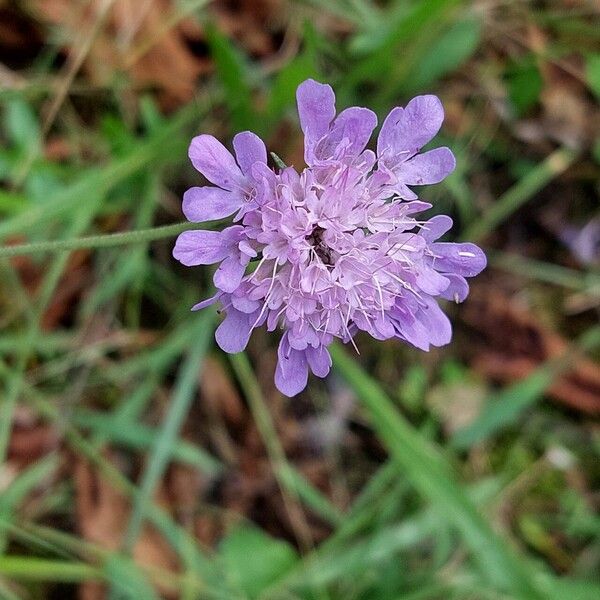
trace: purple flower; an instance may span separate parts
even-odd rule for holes
[[[283,330],[274,381],[281,392],[291,397],[305,388],[309,370],[319,377],[327,376],[332,362],[327,348],[335,338],[354,345],[354,335],[361,330],[380,340],[398,338],[424,350],[450,342],[452,326],[435,299],[439,297],[461,303],[470,291],[465,278],[477,275],[487,265],[484,253],[474,244],[436,241],[453,226],[449,216],[417,217],[431,205],[418,199],[411,186],[438,183],[455,168],[455,160],[448,147],[419,152],[438,133],[443,120],[443,108],[436,96],[419,96],[390,112],[379,133],[376,153],[366,148],[378,119],[368,108],[350,107],[336,116],[334,93],[330,86],[307,80],[297,90],[298,111],[305,138],[305,159],[308,166],[300,173],[290,166],[278,171],[268,167],[265,145],[251,132],[238,133],[233,142],[236,158],[212,136],[202,135],[192,139],[189,154],[193,164],[215,187],[193,187],[184,194],[183,209],[188,220],[198,222],[232,216],[236,224],[219,231],[186,231],[178,237],[173,256],[188,266],[220,263],[214,277],[217,295],[193,307],[196,311],[218,301],[226,315],[216,332],[216,341],[225,352],[235,353],[245,349],[253,329],[265,325],[268,331]]]

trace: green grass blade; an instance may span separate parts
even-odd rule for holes
[[[0,556],[0,574],[15,579],[27,581],[35,581],[73,583],[77,583],[93,581],[100,581],[104,579],[101,569],[81,562],[72,562],[52,560],[23,556],[12,556]]]
[[[188,355],[180,370],[170,406],[164,423],[149,458],[140,486],[139,491],[136,495],[132,513],[124,542],[124,548],[130,552],[140,532],[151,498],[156,486],[163,474],[177,440],[177,436],[194,396],[196,389],[201,362],[208,348],[213,329],[213,316],[208,311],[194,318],[195,322],[189,326],[194,332],[194,339]]]
[[[453,475],[450,467],[438,449],[420,436],[418,432],[403,418],[376,382],[365,373],[347,354],[340,345],[332,345],[331,350],[334,366],[355,391],[371,418],[374,427],[380,438],[416,488],[451,521],[461,534],[465,544],[471,551],[473,558],[489,581],[500,589],[509,591],[519,598],[544,598],[526,566],[493,530],[462,490]]]
[[[587,292],[600,295],[600,275],[589,272],[581,271],[560,265],[529,258],[518,254],[496,251],[486,251],[491,266],[498,269],[530,279],[561,286],[578,291]]]
[[[228,37],[223,34],[213,25],[205,25],[205,31],[213,60],[214,59],[217,72],[225,93],[225,100],[230,113],[233,126],[236,131],[250,129],[256,131],[260,120],[255,117],[252,105],[252,94],[246,78],[248,70],[244,64],[244,58]]]
[[[574,358],[582,351],[589,351],[600,345],[600,326],[589,329],[575,345],[558,358],[548,361],[523,380],[518,382],[495,394],[485,402],[485,406],[480,416],[470,426],[458,430],[454,435],[451,441],[452,447],[463,450],[493,435],[503,428],[513,423],[529,408],[542,397],[545,390],[551,385],[553,381],[570,367]]]
[[[44,277],[38,296],[36,305],[29,316],[29,320],[21,348],[15,366],[5,378],[5,389],[4,402],[0,407],[0,465],[4,462],[12,426],[14,412],[24,379],[24,374],[34,341],[38,337],[41,320],[44,312],[49,303],[67,264],[69,254],[64,254],[54,258]],[[93,219],[98,209],[100,202],[100,196],[91,194],[87,202],[78,206],[67,229],[66,237],[75,236],[81,233]]]
[[[231,363],[249,402],[256,423],[273,465],[275,472],[283,491],[287,491],[295,498],[302,501],[316,513],[331,523],[335,524],[340,522],[342,517],[339,510],[318,490],[307,481],[305,477],[294,468],[287,460],[277,434],[276,429],[249,361],[246,353],[237,353],[229,357]]]
[[[106,578],[117,592],[124,598],[131,600],[135,600],[142,598],[145,600],[159,600],[159,597],[149,580],[146,573],[145,575],[133,561],[125,559],[118,554],[114,553],[108,557],[103,566],[103,571]]]
[[[185,155],[185,149],[188,143],[187,137],[178,134],[190,125],[208,109],[209,105],[206,103],[202,105],[190,104],[184,108],[156,133],[143,140],[126,156],[115,159],[104,167],[97,169],[90,169],[73,184],[50,195],[44,203],[32,205],[18,214],[4,220],[0,225],[0,240],[10,235],[22,234],[33,229],[43,223],[47,223],[56,218],[72,214],[74,208],[84,200],[88,202],[90,197],[105,194],[118,184],[159,158],[163,159],[161,165],[178,160]]]
[[[160,434],[156,429],[142,424],[117,417],[112,417],[100,412],[84,409],[78,409],[70,416],[73,424],[83,429],[88,429],[97,435],[101,435],[106,440],[118,445],[122,445],[132,449],[144,450],[152,447]],[[172,458],[199,469],[204,473],[210,476],[217,474],[224,466],[218,460],[199,447],[182,440],[177,440],[172,448]]]
[[[7,488],[3,489],[0,498],[0,522],[8,521],[16,508],[23,499],[46,478],[47,478],[57,469],[59,462],[58,457],[54,452],[48,456],[34,463],[22,471],[19,475]],[[5,531],[0,528],[0,555],[4,552],[6,545]]]
[[[316,488],[296,469],[291,465],[286,465],[279,469],[281,479],[286,488],[294,491],[303,502],[316,514],[332,525],[338,525],[342,523],[344,518],[339,510],[333,505],[329,499]]]
[[[209,559],[208,555],[200,546],[197,541],[164,510],[155,504],[151,497],[147,507],[148,518],[178,554],[189,573],[200,579],[207,588],[221,589],[225,586],[223,579],[215,569],[217,565]],[[32,404],[43,417],[52,422],[54,426],[64,431],[65,439],[74,451],[85,457],[92,464],[96,466],[101,474],[118,490],[129,498],[134,499],[139,493],[138,489],[110,462],[99,453],[96,447],[86,440],[70,422],[65,423],[62,415],[58,409],[33,389],[27,388]],[[54,529],[52,534],[59,534]],[[223,597],[229,597],[224,593]],[[191,331],[196,332],[192,327]]]
[[[481,217],[468,228],[463,237],[471,241],[477,241],[482,239],[528,201],[551,181],[566,170],[574,161],[577,157],[577,153],[567,148],[562,148],[555,151],[520,180],[497,200]]]

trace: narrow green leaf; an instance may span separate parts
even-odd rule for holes
[[[273,422],[261,392],[259,384],[255,376],[247,356],[245,353],[230,355],[230,361],[234,369],[249,402],[252,413],[272,463],[278,481],[283,492],[287,492],[297,499],[302,501],[323,518],[332,523],[339,523],[341,519],[340,513],[327,498],[316,489],[288,462]]]
[[[520,254],[487,250],[489,263],[495,268],[519,275],[531,280],[535,280],[579,291],[594,293],[600,293],[600,275],[590,272],[581,271],[561,265],[529,258]]]
[[[15,97],[6,102],[4,108],[4,128],[13,144],[18,148],[20,153],[24,154],[33,153],[39,153],[41,146],[41,132],[38,120],[34,111],[30,105],[22,98]]]
[[[522,116],[537,103],[543,88],[543,80],[537,64],[535,56],[531,55],[525,57],[508,69],[507,78],[509,97],[518,117]]]
[[[523,380],[512,385],[489,398],[482,413],[471,425],[456,432],[451,441],[453,447],[459,449],[465,449],[493,435],[503,428],[515,422],[522,416],[523,412],[541,398],[544,392],[558,376],[565,372],[572,363],[574,357],[582,351],[588,351],[600,345],[600,326],[592,328],[582,335],[575,345],[563,355],[555,359],[548,361]]]
[[[157,438],[153,449],[148,459],[148,463],[143,475],[139,490],[136,495],[132,513],[123,546],[130,551],[139,534],[148,509],[151,504],[152,496],[173,452],[176,439],[194,396],[196,389],[201,363],[209,345],[213,329],[213,314],[206,312],[194,318],[190,326],[194,333],[194,339],[188,355],[180,369],[174,391],[172,400],[163,425]]]
[[[287,168],[287,166],[283,160],[275,153],[274,152],[270,152],[270,154],[277,167],[281,169],[283,169]]]
[[[481,37],[481,22],[478,18],[469,17],[455,23],[436,40],[418,59],[413,69],[406,75],[406,79],[402,86],[404,93],[412,93],[423,90],[430,86],[443,76],[458,68],[473,55],[479,44]]]
[[[130,448],[142,450],[152,447],[159,436],[159,430],[129,420],[110,416],[100,412],[84,409],[77,409],[71,417],[73,424],[84,429],[88,429],[95,433],[116,444],[121,444]],[[195,467],[209,475],[214,475],[222,469],[221,463],[215,458],[202,449],[190,443],[183,441],[176,441],[172,448],[172,459],[180,461]]]
[[[0,225],[0,240],[16,232],[20,235],[35,228],[42,222],[47,223],[54,219],[65,216],[71,216],[75,207],[84,201],[89,202],[90,197],[96,197],[104,194],[142,168],[147,166],[159,157],[163,158],[163,162],[171,162],[175,160],[183,160],[185,156],[185,148],[188,142],[185,136],[178,135],[181,130],[197,119],[209,107],[208,102],[201,106],[191,103],[182,109],[154,134],[139,142],[127,156],[113,160],[103,168],[89,169],[74,183],[53,193],[43,204],[37,204],[3,221]]]
[[[140,571],[139,567],[132,561],[113,552],[105,562],[103,566],[103,571],[105,576],[108,581],[113,586],[113,590],[119,594],[121,598],[125,598],[129,600],[138,600],[142,598],[145,600],[158,600],[159,597],[153,586],[150,583],[147,575]]]
[[[0,495],[0,521],[9,521],[15,510],[25,497],[35,489],[42,481],[50,476],[57,468],[59,463],[58,456],[53,453],[24,469],[18,476],[7,488],[3,489]],[[4,552],[6,545],[6,540],[5,531],[0,530],[0,555]]]
[[[600,53],[588,55],[585,60],[585,72],[586,80],[590,88],[599,99],[600,97]]]
[[[24,581],[46,581],[72,583],[103,581],[102,571],[98,568],[79,562],[58,561],[26,556],[0,556],[0,575]]]
[[[577,157],[577,153],[567,148],[562,148],[555,151],[533,169],[506,192],[465,232],[463,238],[473,241],[477,241],[483,238],[496,227],[501,224],[517,210],[532,198],[542,189],[571,165]]]
[[[25,244],[6,246],[0,248],[0,258],[40,253],[67,251],[78,249],[90,249],[112,247],[123,245],[141,243],[173,237],[189,229],[196,229],[192,223],[184,222],[175,224],[145,229],[71,239],[56,240]]]
[[[452,447],[461,450],[466,449],[483,440],[492,436],[502,428],[514,423],[523,413],[529,407],[540,398],[543,393],[552,382],[554,375],[548,368],[541,368],[522,381],[517,383],[487,399],[483,413],[470,425],[457,431],[452,438],[451,443]]]
[[[449,466],[438,449],[422,437],[400,414],[375,381],[366,374],[347,354],[339,345],[332,345],[330,349],[335,367],[355,391],[367,411],[380,438],[417,489],[450,520],[460,533],[474,560],[489,581],[500,589],[512,592],[519,598],[544,598],[527,567],[495,532],[458,485]]]
[[[233,585],[252,599],[258,597],[265,588],[284,575],[297,563],[298,557],[293,548],[286,542],[272,538],[259,529],[251,526],[243,526],[234,530],[223,539],[219,547],[219,553],[232,580]]]
[[[295,493],[305,504],[326,521],[333,525],[337,525],[343,522],[344,518],[338,509],[333,505],[329,499],[316,488],[298,471],[290,465],[285,465],[279,468],[279,474],[283,483],[287,488]]]
[[[234,46],[232,41],[211,24],[206,24],[205,30],[212,57],[215,62],[218,76],[222,83],[225,95],[225,102],[229,109],[235,130],[256,129],[259,121],[255,118],[252,106],[252,94],[246,78],[247,69],[240,51]]]
[[[386,89],[379,94],[387,97],[397,90],[416,61],[421,49],[438,35],[438,28],[446,23],[461,0],[424,0],[421,2],[411,3],[408,8],[403,9],[393,25],[386,30],[377,29],[371,32],[378,44],[368,55],[354,63],[344,83],[350,87],[366,81],[380,81],[380,87]]]

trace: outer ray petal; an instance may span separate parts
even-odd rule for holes
[[[207,186],[205,187],[193,187],[184,192],[182,208],[184,214],[187,219],[192,222],[201,222],[220,219],[230,216],[238,210],[243,204],[243,197],[237,193],[214,187]]]
[[[312,150],[315,145],[328,131],[329,127],[335,116],[335,95],[331,86],[319,83],[309,78],[299,86],[296,93],[297,103],[301,127],[305,137],[305,156],[307,163],[312,156]]]
[[[244,186],[245,182],[243,175],[234,158],[230,152],[217,139],[210,135],[203,134],[193,138],[189,148],[188,154],[191,161],[195,168],[201,173],[212,183],[226,190],[239,190]]]
[[[418,155],[400,164],[395,172],[398,178],[406,185],[426,185],[439,183],[454,170],[456,163],[454,156],[450,149],[445,147],[440,147]]]
[[[249,175],[252,165],[257,162],[267,164],[267,151],[264,142],[255,134],[249,131],[245,131],[237,134],[233,139],[233,144],[237,161],[244,175]]]
[[[285,334],[280,343],[278,350],[278,361],[275,373],[275,383],[278,390],[287,396],[292,397],[298,394],[306,387],[308,378],[308,364],[304,350],[295,350],[290,347]]]

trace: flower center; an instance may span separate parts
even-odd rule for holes
[[[318,226],[316,226],[311,233],[305,238],[312,247],[314,252],[325,265],[334,265],[334,251],[324,242],[323,237],[324,229]]]

